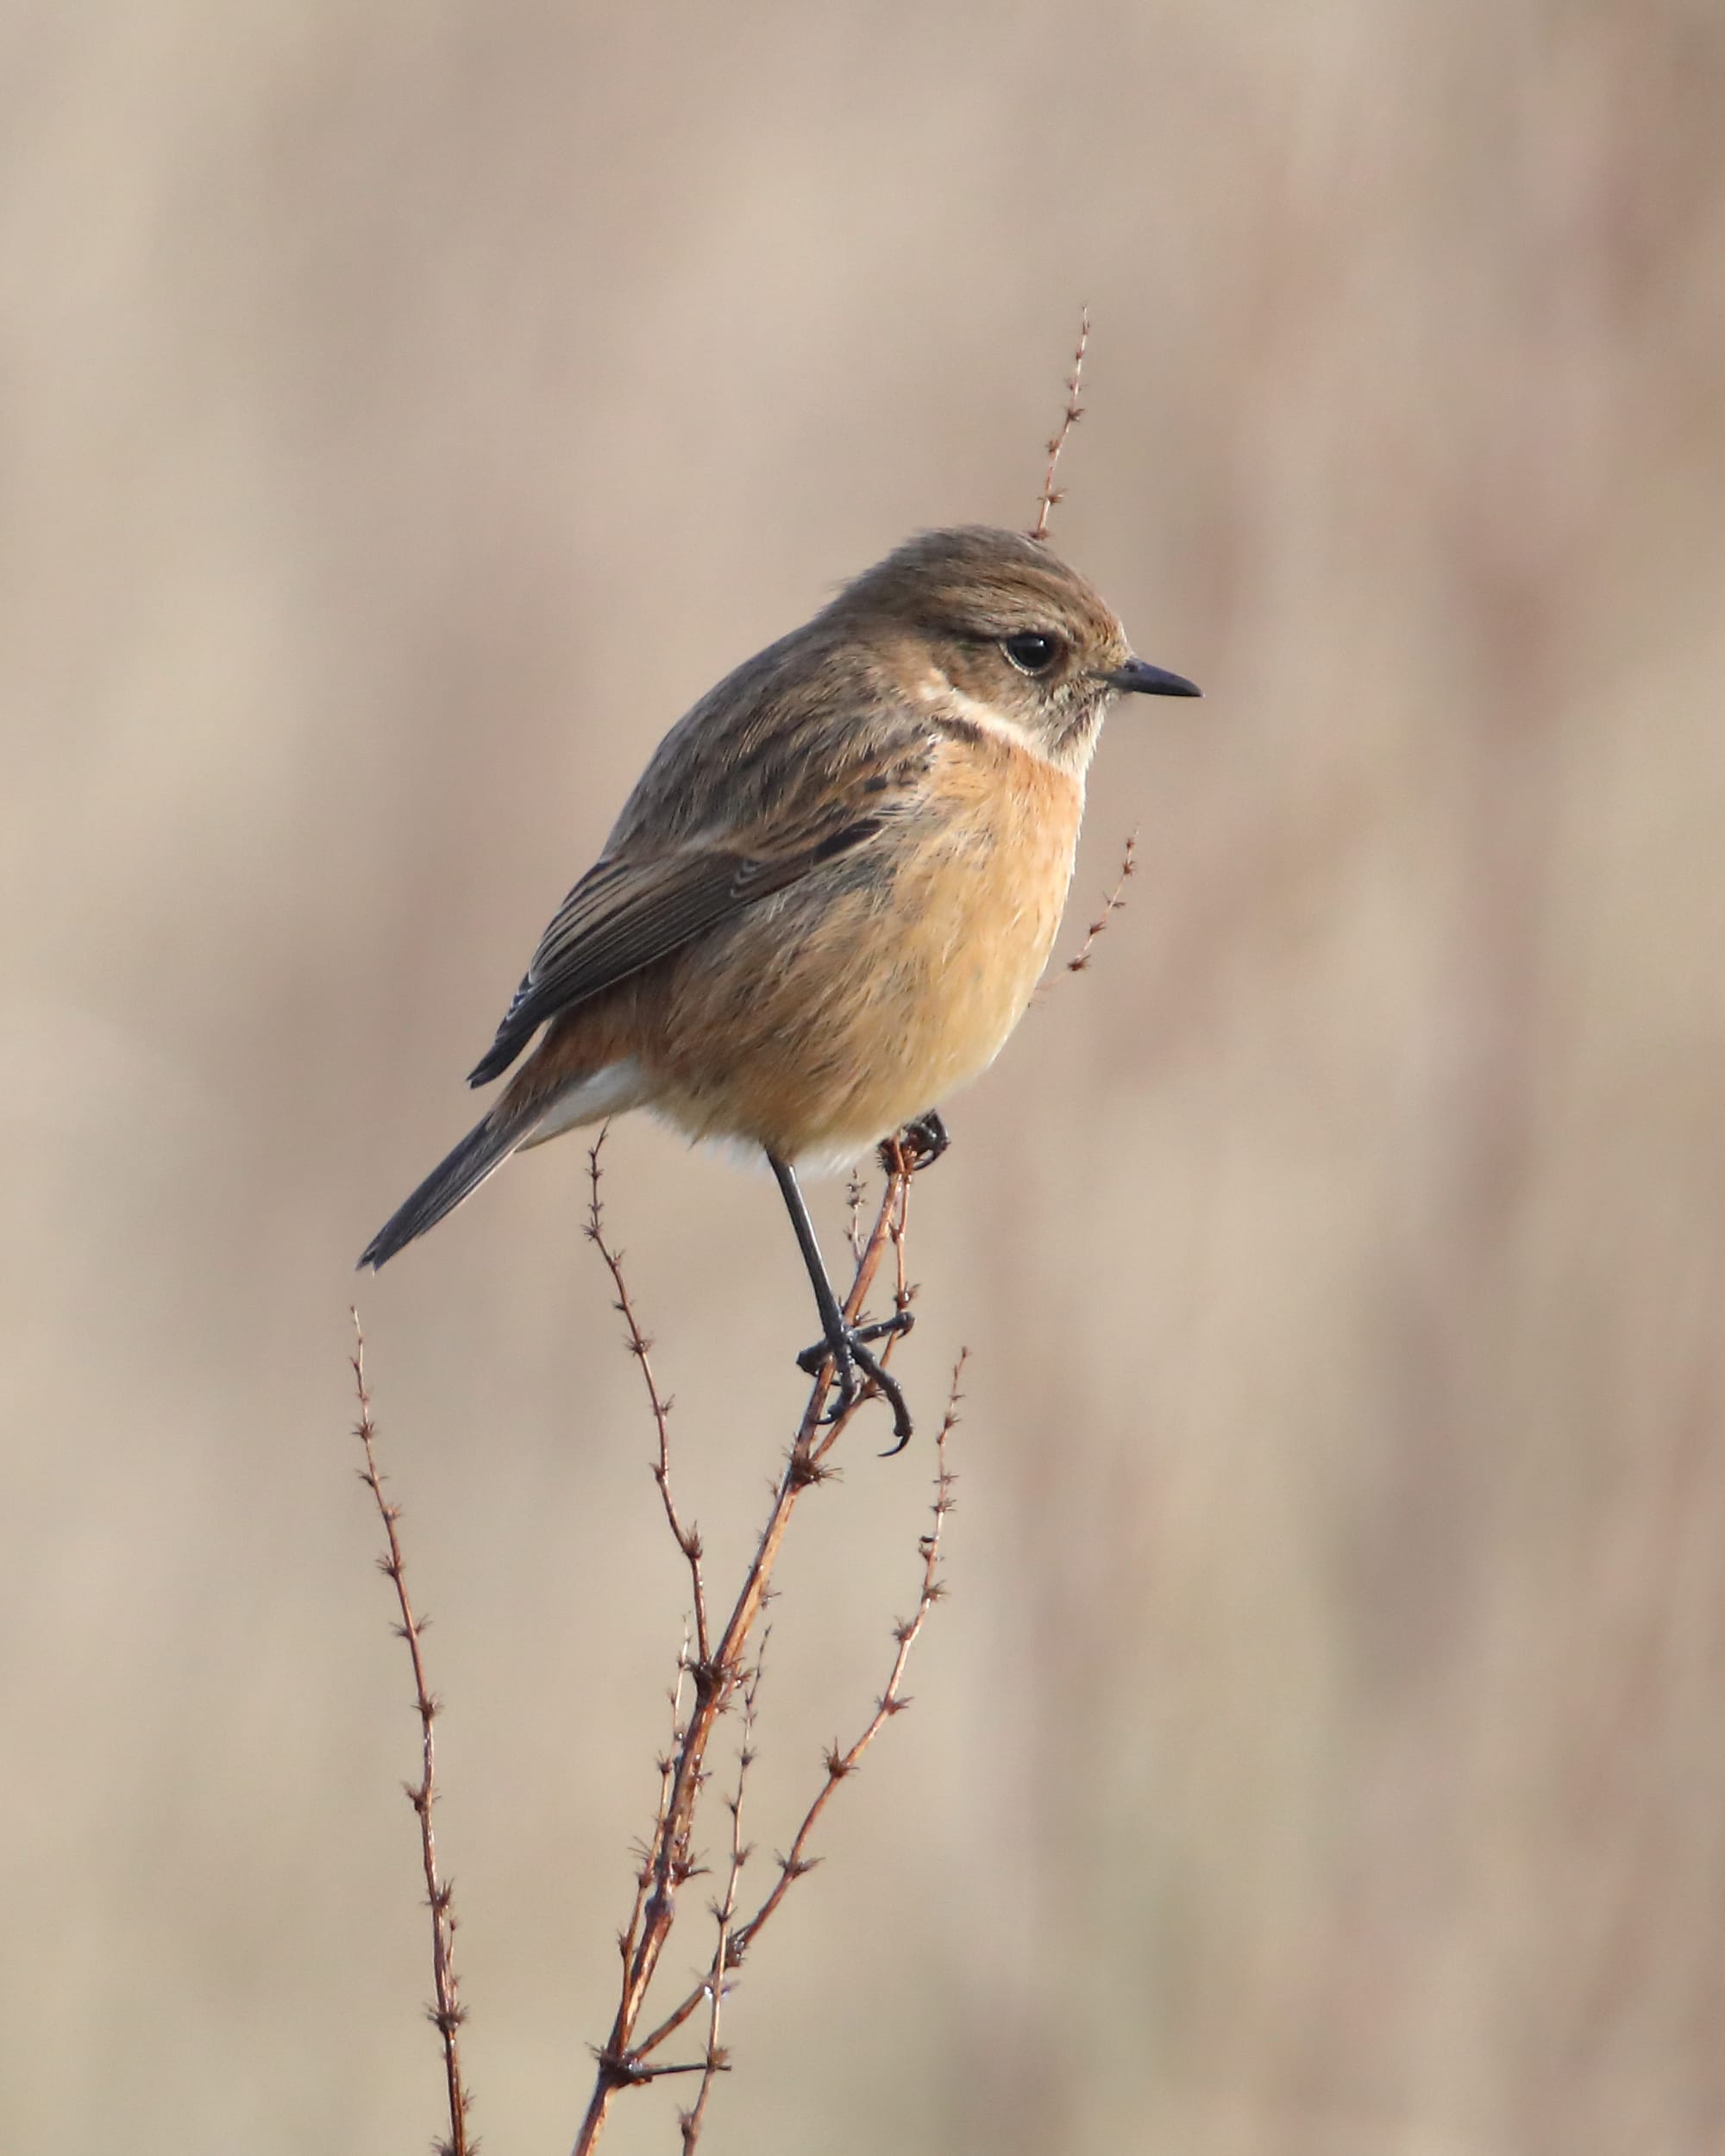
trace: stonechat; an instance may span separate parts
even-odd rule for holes
[[[764,1151],[787,1206],[819,1310],[827,1357],[844,1406],[869,1381],[889,1401],[901,1442],[912,1427],[901,1390],[868,1345],[883,1329],[847,1326],[819,1252],[796,1170],[846,1164],[908,1125],[944,1138],[933,1105],[991,1062],[1022,1016],[1051,951],[1071,876],[1088,766],[1104,713],[1116,693],[1198,696],[1193,683],[1132,656],[1120,622],[1092,586],[1035,538],[980,526],[915,536],[850,584],[812,619],[750,659],[697,703],[658,745],[594,866],[578,881],[546,930],[471,1085],[486,1085],[519,1064],[489,1112],[377,1233],[359,1263],[376,1269],[461,1203],[512,1153],[635,1107],[648,1107],[693,1139],[736,1140]]]

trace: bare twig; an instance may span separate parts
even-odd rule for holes
[[[836,1743],[825,1755],[826,1779],[806,1810],[787,1853],[780,1859],[780,1872],[769,1893],[753,1915],[734,1933],[727,1960],[736,1967],[781,1902],[793,1883],[812,1867],[806,1849],[824,1808],[841,1781],[853,1772],[886,1722],[910,1704],[901,1689],[910,1655],[932,1608],[944,1592],[938,1574],[944,1519],[953,1508],[955,1477],[948,1463],[947,1443],[959,1419],[960,1385],[969,1351],[963,1350],[954,1367],[946,1410],[936,1438],[937,1466],[932,1527],[919,1543],[923,1569],[918,1602],[913,1616],[894,1626],[897,1650],[884,1691],[869,1721],[846,1752],[840,1752]]]
[[[956,1479],[947,1463],[947,1443],[959,1419],[960,1382],[969,1353],[965,1351],[955,1366],[944,1417],[937,1436],[937,1471],[932,1528],[919,1543],[923,1570],[917,1608],[913,1618],[894,1627],[897,1650],[885,1689],[869,1723],[847,1751],[841,1752],[836,1743],[825,1756],[826,1778],[801,1820],[788,1852],[781,1858],[775,1885],[752,1916],[730,1934],[725,1952],[725,1969],[735,1969],[797,1879],[814,1867],[806,1848],[820,1816],[839,1782],[853,1772],[888,1720],[910,1703],[902,1695],[902,1684],[910,1653],[930,1609],[944,1591],[937,1576],[944,1520],[955,1506],[952,1492]],[[706,1982],[690,1991],[637,2048],[643,2053],[651,2051],[691,2017],[708,1994]]]
[[[637,1917],[630,1928],[619,1998],[608,2038],[599,2052],[595,2086],[574,2147],[574,2156],[587,2156],[597,2142],[616,2091],[675,2071],[696,2071],[711,2079],[706,2060],[677,2066],[657,2064],[652,2054],[696,2013],[710,1991],[705,1981],[644,2036],[637,2034],[646,2000],[675,1917],[679,1890],[697,1870],[692,1846],[695,1809],[706,1777],[706,1758],[718,1719],[746,1683],[745,1664],[752,1639],[770,1593],[773,1570],[801,1492],[830,1478],[829,1456],[871,1388],[830,1422],[823,1421],[834,1382],[830,1362],[816,1376],[763,1528],[729,1617],[716,1640],[690,1667],[694,1695],[670,1763],[668,1796],[662,1798],[646,1857]],[[889,1243],[900,1237],[912,1163],[897,1144],[888,1142],[886,1188],[871,1227],[862,1242],[844,1309],[848,1322],[857,1322]],[[680,1522],[667,1496],[667,1517],[683,1547]],[[606,1260],[624,1302],[619,1267]],[[632,1345],[640,1330],[625,1309]]]
[[[679,2116],[685,2156],[696,2147],[704,2122],[706,2107],[717,2074],[729,2069],[728,2056],[719,2046],[720,2018],[728,1972],[735,1965],[731,1936],[741,1873],[752,1852],[742,1839],[742,1809],[747,1776],[755,1757],[753,1744],[758,1694],[767,1634],[763,1633],[756,1662],[743,1689],[743,1728],[734,1790],[727,1803],[731,1822],[730,1862],[723,1898],[712,1906],[717,1934],[706,1988],[710,2001],[707,2041],[701,2080],[694,2105]]]
[[[409,1650],[422,1736],[422,1771],[419,1783],[404,1785],[419,1822],[423,1869],[431,1918],[434,2002],[427,2014],[439,2033],[443,2055],[450,2135],[437,2144],[438,2156],[470,2156],[475,2144],[468,2138],[467,2116],[472,2100],[461,2078],[457,2037],[465,2018],[452,1954],[455,1922],[449,1884],[440,1877],[433,1817],[436,1797],[434,1727],[440,1705],[428,1684],[421,1639],[426,1620],[416,1617],[407,1589],[399,1530],[400,1509],[386,1498],[376,1455],[376,1432],[364,1368],[365,1343],[356,1308],[351,1311],[354,1344],[351,1358],[359,1412],[354,1431],[365,1452],[361,1478],[372,1494],[386,1534],[386,1550],[378,1565],[393,1584],[399,1613],[396,1631]]]
[[[906,1270],[906,1234],[910,1185],[906,1183],[891,1232],[894,1245],[895,1274],[894,1300],[896,1313],[901,1314],[908,1311],[917,1292],[915,1285],[908,1281]]]
[[[647,1841],[641,1845],[634,1899],[627,1927],[619,1936],[618,1944],[624,1971],[630,1966],[638,1939],[642,1914],[654,1877],[654,1863],[668,1807],[675,1758],[684,1735],[682,1707],[685,1682],[690,1668],[688,1623],[686,1620],[682,1644],[678,1655],[676,1681],[667,1695],[671,1710],[671,1736],[669,1748],[658,1759],[660,1787],[653,1830]]]
[[[1080,381],[1091,327],[1087,306],[1081,310],[1081,328],[1072,371],[1066,383],[1067,400],[1059,427],[1047,444],[1048,461],[1036,522],[1029,536],[1038,542],[1045,540],[1051,513],[1063,496],[1055,483],[1058,461],[1070,431],[1082,416],[1083,408],[1079,401]]]
[[[1107,927],[1113,915],[1125,905],[1125,886],[1136,872],[1136,849],[1138,834],[1135,830],[1127,837],[1117,879],[1103,902],[1101,911],[1089,924],[1076,953],[1064,963],[1067,973],[1081,973],[1088,967],[1096,942]]]
[[[624,1320],[629,1349],[639,1365],[657,1433],[657,1457],[653,1470],[669,1528],[688,1567],[691,1584],[697,1665],[706,1664],[709,1650],[708,1622],[701,1561],[703,1551],[698,1528],[683,1525],[673,1498],[669,1470],[668,1416],[672,1402],[660,1395],[650,1362],[651,1342],[643,1332],[631,1301],[622,1267],[622,1254],[607,1244],[603,1231],[599,1161],[607,1131],[604,1130],[588,1151],[590,1199],[586,1232],[609,1272],[616,1291],[615,1307]]]
[[[854,1263],[861,1259],[863,1239],[863,1212],[867,1193],[867,1185],[860,1170],[853,1170],[847,1183],[847,1236]]]

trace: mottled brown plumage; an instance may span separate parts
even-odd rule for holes
[[[452,1208],[511,1152],[630,1107],[647,1106],[693,1138],[740,1141],[765,1150],[793,1198],[794,1163],[850,1161],[987,1066],[1024,1012],[1056,933],[1071,871],[1090,756],[1107,700],[1120,690],[1194,695],[1191,685],[1132,659],[1120,622],[1092,588],[1039,542],[1014,533],[971,528],[921,535],[856,580],[813,619],[743,664],[693,706],[656,749],[596,862],[553,918],[473,1083],[520,1065],[487,1116],[380,1231],[361,1262],[378,1266]],[[845,1383],[850,1351],[875,1375],[866,1352],[833,1342]]]

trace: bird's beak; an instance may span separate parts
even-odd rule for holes
[[[1117,670],[1100,674],[1097,677],[1117,692],[1199,698],[1203,692],[1194,683],[1181,675],[1133,657]]]

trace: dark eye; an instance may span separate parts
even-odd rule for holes
[[[1011,663],[1024,674],[1038,676],[1047,673],[1059,657],[1061,648],[1059,638],[1044,632],[1025,632],[1005,638],[1002,647]]]

